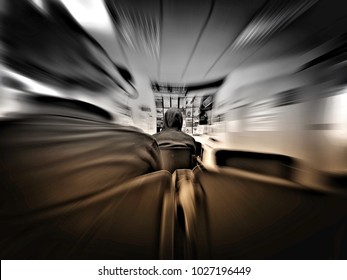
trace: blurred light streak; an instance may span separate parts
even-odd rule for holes
[[[261,43],[265,41],[277,31],[282,29],[292,22],[300,16],[315,4],[319,0],[307,0],[303,1],[284,1],[280,2],[276,1],[270,2],[270,4],[264,8],[259,15],[255,17],[252,21],[244,30],[234,42],[231,47],[232,50],[237,50],[254,44]]]
[[[96,29],[100,31],[105,33],[112,32],[112,24],[108,13],[106,9],[103,1],[99,0],[61,0],[61,1],[78,22],[85,28]]]
[[[1,74],[2,78],[4,77],[8,77],[13,80],[22,83],[25,88],[26,89],[22,92],[24,93],[39,94],[43,94],[53,96],[62,96],[62,94],[58,90],[32,79],[8,69],[1,69]],[[8,87],[7,85],[2,84],[1,87]],[[21,90],[23,89],[15,88],[15,86],[13,89]]]
[[[160,31],[159,18],[156,16],[137,9],[133,9],[120,4],[115,1],[110,1],[106,0],[106,5],[109,10],[115,27],[119,34],[123,44],[127,46],[131,49],[139,53],[144,53],[159,60],[160,48]]]

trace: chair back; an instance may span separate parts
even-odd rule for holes
[[[163,169],[168,171],[172,173],[177,169],[192,169],[193,167],[193,157],[191,149],[188,147],[176,147],[172,148],[160,148],[161,153],[161,157],[163,165]]]

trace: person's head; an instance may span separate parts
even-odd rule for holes
[[[183,117],[181,111],[177,108],[171,108],[165,113],[164,120],[164,129],[167,128],[174,128],[180,130],[181,130],[183,122]]]

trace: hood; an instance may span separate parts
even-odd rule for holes
[[[164,125],[163,129],[174,128],[178,130],[181,130],[183,122],[183,119],[181,111],[177,108],[171,108],[165,113],[164,120]]]

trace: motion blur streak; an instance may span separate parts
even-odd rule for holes
[[[346,258],[347,114],[347,9],[341,0],[91,0],[0,0],[0,254],[2,258],[163,259],[198,258]],[[175,132],[195,143],[195,153],[185,147],[174,150],[182,143],[169,132],[165,148],[156,137],[165,129],[165,113],[174,111],[181,121]]]
[[[134,258],[134,254],[130,252],[125,253],[123,248],[139,251],[137,257],[148,258],[158,258],[155,247],[146,249],[141,257],[140,247],[155,243],[154,237],[143,235],[141,241],[131,238],[131,232],[148,232],[143,227],[152,227],[150,231],[157,231],[153,219],[160,222],[161,212],[160,200],[166,188],[162,186],[168,179],[157,175],[156,186],[152,186],[151,177],[140,176],[160,169],[160,160],[158,146],[151,137],[132,127],[125,127],[109,123],[109,114],[82,102],[50,97],[35,100],[33,107],[37,106],[36,114],[2,122],[0,132],[1,220],[3,230],[1,234],[1,254],[7,258],[19,256],[26,258],[117,258],[123,257]],[[118,229],[118,235],[113,235],[107,228],[121,224],[123,230]],[[105,238],[109,248],[105,252],[102,245],[92,245],[94,240],[101,243]],[[121,219],[129,219],[140,221],[135,225],[128,225]],[[115,239],[123,245],[114,245]],[[141,195],[147,189],[151,192]],[[155,207],[153,201],[159,201]],[[36,248],[42,248],[38,254]],[[128,247],[126,242],[133,242]]]

